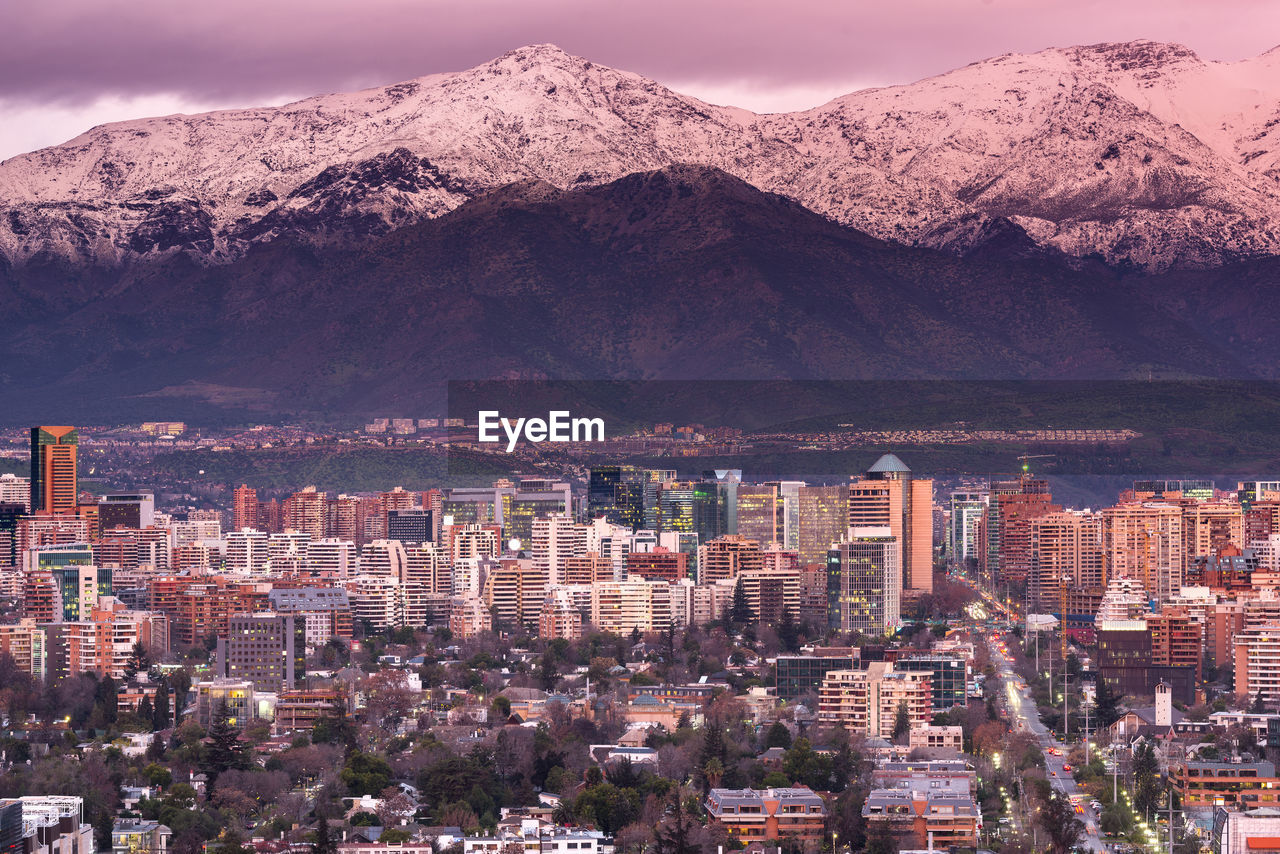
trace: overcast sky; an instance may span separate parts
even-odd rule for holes
[[[914,80],[1002,53],[1142,38],[1183,43],[1207,59],[1232,61],[1264,52],[1280,43],[1280,2],[1273,0],[692,0],[218,0],[209,3],[156,0],[6,0],[0,4],[0,158],[67,140],[97,123],[141,116],[277,103],[323,92],[347,90],[471,67],[524,44],[550,42],[593,61],[640,73],[705,100],[768,112],[807,108],[857,88]]]

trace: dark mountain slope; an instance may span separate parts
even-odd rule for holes
[[[0,292],[16,307],[0,324],[6,366],[0,392],[13,409],[57,408],[106,415],[127,405],[129,412],[181,409],[194,399],[219,407],[256,407],[276,413],[346,414],[391,409],[412,413],[440,400],[443,381],[456,378],[1082,378],[1163,375],[1228,376],[1270,375],[1255,356],[1280,351],[1269,328],[1248,357],[1151,279],[1134,284],[1108,268],[1028,248],[1011,223],[967,258],[878,241],[711,168],[679,166],[628,176],[605,186],[564,192],[537,181],[506,186],[437,219],[395,231],[352,250],[324,249],[280,240],[256,247],[234,264],[207,268],[181,256],[61,279],[39,266],[0,273]]]

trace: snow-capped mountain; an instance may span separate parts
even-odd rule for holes
[[[249,244],[289,234],[316,241],[349,240],[441,215],[492,189],[518,181],[541,180],[563,189],[597,184],[679,162],[713,166],[840,222],[903,243],[964,250],[1006,217],[1042,245],[1151,269],[1204,266],[1250,256],[1280,255],[1280,49],[1237,63],[1205,62],[1181,46],[1134,42],[1002,56],[908,85],[856,92],[806,112],[765,115],[703,103],[634,74],[603,67],[546,45],[523,48],[465,72],[432,76],[356,93],[319,96],[281,107],[145,119],[100,126],[68,142],[0,163],[0,252],[11,264],[62,259],[114,263],[130,257],[184,249],[216,261],[237,258]]]

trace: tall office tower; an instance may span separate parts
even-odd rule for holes
[[[233,495],[233,528],[238,531],[247,528],[259,529],[259,517],[258,519],[259,504],[256,490],[244,484],[234,490]]]
[[[847,485],[821,487],[815,486],[802,486],[797,491],[797,541],[796,550],[801,564],[825,564],[829,550],[842,539],[848,529],[848,503],[849,491]]]
[[[1132,500],[1137,502],[1160,501],[1173,503],[1212,500],[1214,493],[1214,484],[1212,480],[1147,480],[1149,481],[1134,481]]]
[[[256,575],[266,573],[270,557],[269,546],[269,536],[264,532],[251,529],[244,529],[230,532],[226,535],[226,568],[231,572]]]
[[[671,480],[663,483],[657,498],[657,513],[658,529],[663,533],[672,531],[697,534],[701,543],[728,533],[728,500],[731,493],[736,492],[736,485],[710,481],[679,481]]]
[[[979,539],[979,531],[982,519],[986,511],[989,497],[985,491],[961,491],[950,494],[950,515],[947,532],[947,549],[949,557],[962,565],[969,561],[978,559]]]
[[[448,491],[442,502],[442,512],[447,524],[460,525],[472,524],[500,526],[502,517],[502,495],[497,488],[455,488]]]
[[[150,493],[122,493],[104,495],[98,501],[99,530],[105,532],[117,528],[141,529],[151,527],[154,523],[154,496]]]
[[[649,471],[629,466],[603,466],[590,469],[587,493],[587,512],[590,519],[603,517],[611,523],[635,530],[646,526],[646,501],[651,480]]]
[[[541,479],[526,478],[521,480],[517,489],[502,496],[502,523],[504,537],[508,540],[515,539],[520,541],[524,549],[528,549],[534,534],[534,524],[539,518],[556,515],[572,517],[572,493],[570,485],[564,482]]]
[[[902,587],[902,552],[900,542],[888,526],[851,528],[844,540],[835,545],[828,554],[827,588],[828,624],[831,629],[879,636],[890,633],[900,626],[900,598]]]
[[[765,484],[763,485],[738,485],[737,490],[737,533],[745,538],[757,541],[764,545],[783,542],[785,531],[784,503],[777,484]]]
[[[47,514],[76,513],[78,502],[77,460],[78,430],[70,426],[40,426],[31,428],[30,514]]]
[[[1035,478],[1029,473],[1024,473],[1014,480],[996,482],[992,485],[990,499],[984,520],[985,548],[980,555],[981,570],[999,583],[1025,581],[1030,568],[1030,523],[1032,519],[1063,508],[1053,503],[1047,481]]]
[[[1184,563],[1183,509],[1176,504],[1119,504],[1102,510],[1102,535],[1107,578],[1125,577],[1137,581],[1161,603],[1179,592],[1182,582]]]
[[[545,572],[534,566],[532,560],[503,559],[488,572],[483,589],[483,599],[493,614],[495,625],[511,629],[519,627],[537,627],[547,587],[547,578]]]
[[[1030,542],[1031,558],[1027,584],[1028,607],[1036,613],[1055,613],[1065,621],[1065,617],[1059,613],[1063,594],[1068,591],[1090,590],[1102,594],[1104,570],[1101,536],[1101,518],[1096,514],[1077,511],[1056,511],[1030,520]]]
[[[11,473],[0,474],[0,504],[10,504],[15,503],[23,505],[23,514],[30,512],[31,487],[29,478],[20,477]]]
[[[716,498],[715,515],[716,534],[738,534],[738,492],[741,487],[742,473],[740,469],[703,471],[703,481],[714,485]]]
[[[763,484],[776,490],[778,505],[778,542],[786,549],[795,551],[798,547],[799,503],[798,498],[800,489],[805,486],[804,481],[777,481]]]
[[[308,542],[306,549],[306,557],[304,565],[309,575],[316,578],[335,580],[342,580],[356,574],[358,564],[356,545],[353,541],[331,538]]]
[[[361,550],[360,561],[360,574],[368,576],[390,577],[398,580],[403,578],[406,559],[404,545],[398,541],[378,540],[368,544]]]
[[[933,586],[933,480],[913,478],[909,468],[894,454],[885,454],[860,478],[854,480],[849,487],[849,528],[888,526],[902,546],[902,588],[917,593],[931,593]]]
[[[1211,557],[1227,546],[1243,547],[1246,543],[1244,536],[1244,521],[1242,509],[1238,503],[1223,501],[1182,501],[1183,510],[1184,558],[1184,572],[1197,557]]]
[[[407,545],[415,545],[434,541],[435,535],[434,515],[431,510],[415,509],[388,510],[387,519],[387,538],[401,542]]]
[[[699,584],[710,584],[720,580],[729,580],[737,578],[740,573],[747,571],[759,571],[763,565],[761,543],[734,535],[727,535],[707,542],[699,548]]]
[[[295,614],[263,613],[233,615],[229,617],[226,638],[218,638],[217,665],[220,677],[253,682],[256,690],[274,692],[295,689],[306,678],[305,659],[306,650],[305,619]]]
[[[566,563],[569,558],[586,556],[587,552],[587,526],[578,525],[569,513],[557,513],[552,515],[533,518],[532,523],[530,553],[535,567],[546,574],[549,584],[560,584],[566,573]]]
[[[328,507],[326,493],[317,491],[313,485],[295,493],[286,499],[282,508],[283,528],[308,534],[313,541],[323,539],[328,535],[327,526]]]

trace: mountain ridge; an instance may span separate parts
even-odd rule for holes
[[[184,251],[204,263],[227,263],[257,244],[287,236],[317,243],[356,242],[444,214],[489,191],[522,180],[542,180],[561,189],[600,184],[680,162],[719,168],[763,190],[782,193],[831,220],[901,243],[963,253],[993,219],[1014,223],[1040,246],[1148,270],[1207,267],[1280,254],[1280,52],[1231,63],[1206,62],[1183,46],[1137,41],[1003,55],[908,84],[852,92],[807,111],[767,114],[709,104],[638,75],[571,56],[550,44],[521,48],[462,72],[437,74],[357,92],[319,95],[279,107],[142,119],[97,127],[66,143],[0,162],[0,254],[10,266],[65,263],[109,266]]]

